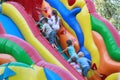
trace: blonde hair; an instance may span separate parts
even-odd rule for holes
[[[84,55],[84,53],[83,52],[80,52],[79,51],[78,56],[83,57]]]

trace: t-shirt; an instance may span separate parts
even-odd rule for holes
[[[60,28],[60,19],[58,15],[57,17],[58,19],[56,23],[55,16],[51,16],[51,17],[52,18],[48,19],[48,23],[51,25],[52,25],[53,30],[58,31]]]
[[[78,58],[78,55],[77,55],[73,46],[69,46],[68,48],[68,52],[70,56],[70,58],[74,57]]]
[[[75,68],[80,68],[80,66],[74,62],[71,62],[70,65],[71,65]]]
[[[73,68],[74,68],[80,73],[82,73],[82,69],[80,68],[79,64],[75,63],[76,62],[72,62],[69,64],[73,66]]]
[[[82,67],[83,68],[89,66],[88,60],[89,61],[88,59],[84,57],[81,57],[77,59],[77,61]]]
[[[49,34],[53,31],[49,24],[47,23],[43,24],[43,27],[42,28],[45,32],[48,38],[49,36]]]

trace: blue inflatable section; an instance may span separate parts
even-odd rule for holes
[[[0,14],[2,11],[2,7],[0,2]]]
[[[69,10],[59,1],[61,0],[45,0],[54,8],[58,10],[56,11],[60,11],[59,12],[63,18],[72,29],[73,29],[77,36],[79,43],[80,47],[80,51],[84,52],[85,57],[86,57],[91,60],[91,57],[89,53],[84,46],[84,36],[81,28],[79,24],[76,19],[76,15],[82,10],[79,8],[74,8],[73,10]]]
[[[44,71],[46,75],[47,79],[48,80],[62,80],[62,78],[58,75],[52,71],[46,68],[44,68]]]
[[[10,34],[18,37],[22,39],[24,39],[23,35],[21,33],[14,22],[8,17],[2,14],[0,14],[0,24],[1,22],[7,34]]]

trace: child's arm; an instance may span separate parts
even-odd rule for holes
[[[36,24],[36,25],[40,24],[39,20]]]
[[[44,11],[48,9],[45,8],[42,8],[36,7],[36,9]]]
[[[61,52],[61,54],[67,51],[69,49],[67,48],[65,49]]]
[[[45,30],[46,26],[44,25],[43,25],[41,30],[43,31],[41,32],[45,32]]]
[[[52,18],[48,18],[48,22],[51,26],[53,23],[53,22]]]

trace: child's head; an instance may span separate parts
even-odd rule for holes
[[[67,40],[66,42],[68,46],[71,46],[72,45],[72,41],[71,40]]]
[[[72,62],[76,62],[76,57],[72,57],[71,60]]]
[[[79,52],[78,55],[78,57],[84,57],[84,53],[83,52]]]
[[[52,10],[52,15],[58,16],[56,15],[58,15],[56,10]]]
[[[48,23],[48,19],[47,18],[43,18],[42,21],[43,25],[45,23]]]

